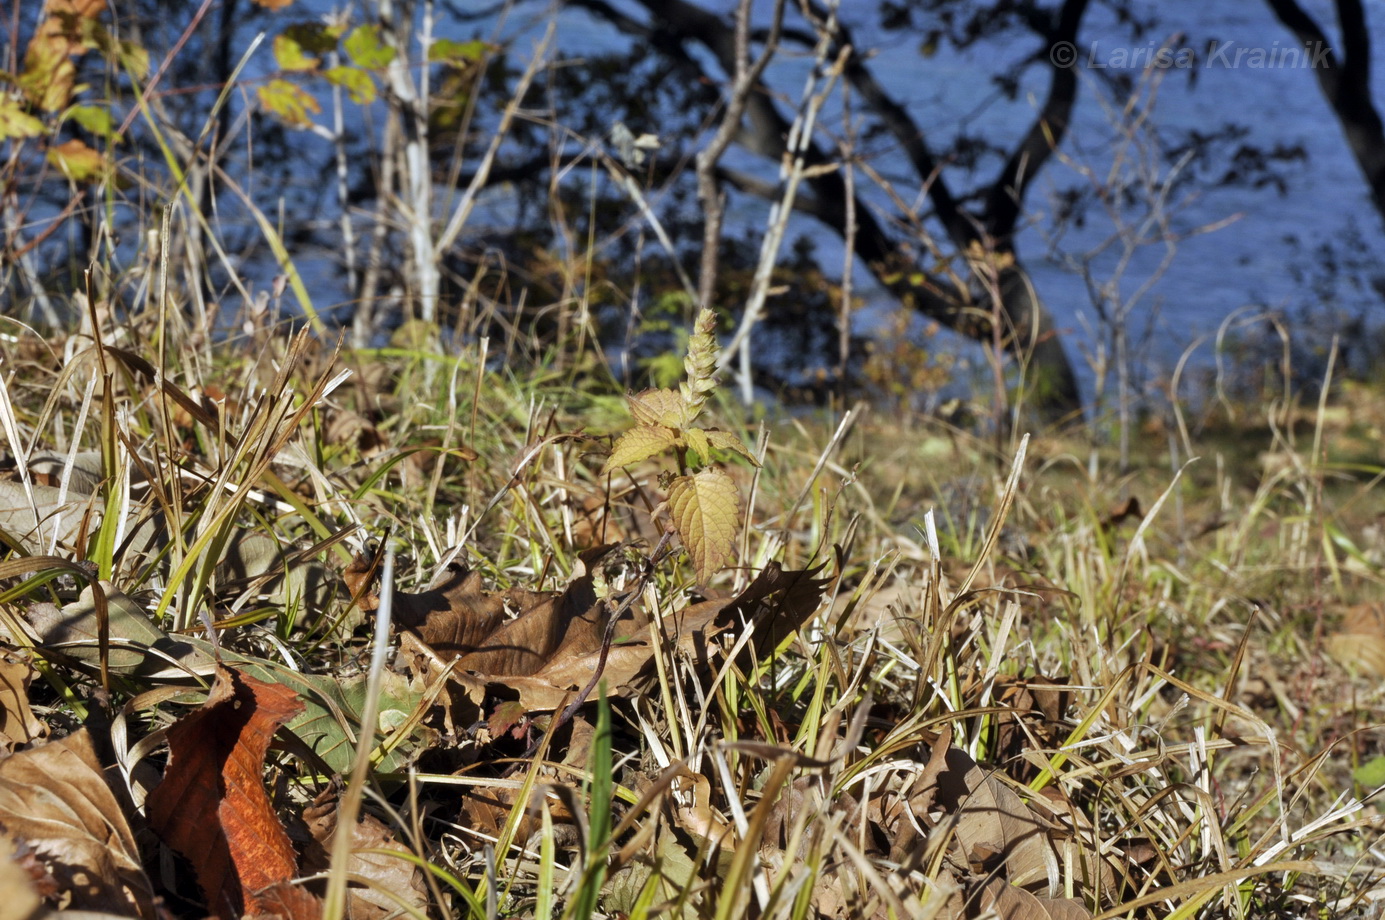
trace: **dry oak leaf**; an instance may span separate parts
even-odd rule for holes
[[[681,643],[689,647],[699,664],[707,662],[710,652],[705,640],[724,632],[731,645],[746,628],[754,628],[754,637],[737,661],[747,672],[755,660],[769,657],[784,639],[797,630],[817,612],[829,579],[817,578],[825,564],[802,570],[786,570],[776,561],[770,561],[749,585],[732,597],[702,601],[670,617]]]
[[[739,494],[734,481],[721,469],[710,467],[690,476],[678,477],[669,487],[667,503],[670,515],[684,546],[692,558],[699,583],[705,583],[730,560],[735,543],[739,517]]]
[[[956,819],[955,837],[967,861],[987,872],[1000,868],[1004,878],[1015,885],[1026,886],[1048,881],[1050,867],[1057,865],[1049,835],[1052,826],[1025,803],[999,776],[980,767],[962,749],[950,747],[944,752],[946,768],[937,774],[937,804]]]
[[[752,624],[756,634],[737,661],[747,672],[755,659],[769,656],[780,642],[805,623],[817,610],[828,580],[816,578],[822,566],[807,570],[787,570],[772,560],[749,585],[732,597],[702,602],[665,616],[664,623],[675,641],[698,662],[699,673],[716,673],[709,663],[712,652],[707,640],[724,632],[731,641]],[[592,634],[583,654],[566,654],[583,646],[567,647],[533,676],[508,678],[505,685],[517,691],[526,710],[556,709],[587,683],[600,661],[600,644]],[[618,622],[602,674],[612,696],[631,697],[645,690],[653,672],[653,653],[646,616],[631,614],[626,621]]]
[[[152,887],[141,866],[138,847],[119,803],[105,780],[86,728],[64,738],[0,759],[0,824],[14,841],[29,850],[33,860],[57,886],[62,906],[72,909],[100,911],[152,920],[156,917]]]
[[[204,706],[177,721],[167,732],[171,759],[163,780],[146,801],[150,828],[191,862],[210,912],[224,920],[260,915],[316,920],[322,911],[318,898],[290,882],[298,874],[294,850],[265,790],[262,774],[265,755],[275,731],[304,709],[295,692],[284,685],[266,683],[219,664],[214,683]]]

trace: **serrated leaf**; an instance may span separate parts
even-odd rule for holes
[[[272,113],[291,126],[300,127],[307,126],[311,121],[309,113],[320,113],[320,106],[314,97],[298,86],[286,80],[275,79],[260,87],[256,93],[262,108]]]
[[[285,33],[275,36],[273,44],[273,52],[276,62],[281,70],[290,72],[307,71],[314,69],[320,62],[318,58],[307,53],[306,49],[294,38]]]
[[[711,461],[711,444],[706,430],[694,427],[682,430],[683,436],[690,450],[694,451],[697,455],[700,465],[705,465]]]
[[[487,49],[487,43],[481,40],[475,40],[463,42],[449,39],[437,39],[429,47],[428,58],[430,62],[447,64],[458,67],[464,67],[481,59]]]
[[[352,101],[357,104],[366,105],[374,102],[377,97],[377,90],[373,79],[368,72],[356,67],[345,65],[340,65],[326,70],[322,73],[329,81],[346,89]]]
[[[709,468],[690,476],[678,477],[669,487],[668,508],[675,527],[685,547],[692,558],[699,582],[706,583],[731,557],[737,532],[739,512],[739,495],[734,481],[718,468]]]
[[[645,425],[660,425],[670,428],[681,428],[684,420],[684,403],[679,393],[671,389],[661,388],[657,389],[647,389],[637,394],[626,395],[632,414],[638,423]]]
[[[99,178],[104,171],[105,162],[101,154],[87,145],[79,139],[73,139],[49,148],[46,158],[50,164],[56,167],[70,180],[76,182],[84,182]]]
[[[669,428],[658,425],[640,425],[629,430],[618,438],[603,469],[603,473],[638,462],[663,452],[677,445],[679,441],[677,433]]]
[[[36,137],[43,132],[43,124],[41,120],[27,113],[19,100],[8,96],[0,96],[0,139]]]
[[[737,453],[749,460],[756,468],[761,465],[741,439],[736,434],[716,429],[706,429],[705,434],[712,446]]]
[[[361,67],[372,69],[384,69],[395,57],[395,50],[384,43],[378,26],[370,25],[361,25],[352,30],[343,42],[343,48],[354,63]]]

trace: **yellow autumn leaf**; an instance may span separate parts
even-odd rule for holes
[[[737,453],[749,460],[756,468],[761,465],[741,439],[736,434],[716,429],[709,429],[704,432],[711,445],[717,448]]]
[[[258,88],[257,97],[263,109],[274,114],[287,124],[294,127],[305,127],[311,124],[310,114],[320,113],[320,106],[314,97],[294,84],[282,79],[275,79]]]
[[[44,126],[42,121],[27,113],[19,100],[8,96],[0,96],[0,139],[35,137],[42,133]]]
[[[670,429],[659,425],[639,425],[627,431],[616,440],[611,453],[602,470],[603,474],[612,470],[635,463],[660,453],[679,443],[677,433]]]
[[[693,427],[682,430],[683,436],[689,449],[695,452],[700,460],[700,465],[705,465],[711,461],[711,444],[708,438],[708,432],[700,428]]]
[[[52,147],[47,152],[47,161],[59,169],[70,181],[80,182],[101,178],[105,167],[105,162],[100,152],[91,148],[79,139],[73,139]]]
[[[708,468],[690,476],[679,477],[670,484],[667,503],[672,520],[685,548],[692,558],[699,583],[705,583],[731,559],[737,531],[739,514],[739,495],[734,481],[718,468]]]
[[[637,394],[626,395],[633,416],[641,425],[660,425],[670,428],[682,428],[684,420],[684,403],[680,394],[673,389],[662,388],[658,389],[647,389]]]
[[[281,34],[274,37],[273,48],[273,54],[280,69],[284,71],[309,71],[317,67],[320,62],[318,58],[308,53],[302,44],[288,34]]]

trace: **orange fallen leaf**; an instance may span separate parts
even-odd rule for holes
[[[315,896],[290,882],[298,874],[295,854],[282,824],[275,814],[263,783],[263,762],[274,732],[304,708],[293,690],[281,685],[267,683],[220,665],[205,705],[181,719],[168,732],[170,763],[162,782],[150,795],[146,806],[150,825],[161,838],[191,862],[210,911],[226,920],[243,916],[270,915],[302,920],[320,917],[320,902]]]

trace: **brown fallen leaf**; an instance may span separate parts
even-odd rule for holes
[[[980,904],[982,911],[992,911],[1002,920],[1090,920],[1092,914],[1076,899],[1054,899],[1039,897],[1000,879],[992,879],[981,889]]]
[[[162,783],[148,796],[147,813],[151,829],[192,864],[209,910],[223,920],[259,915],[316,920],[321,912],[319,899],[290,881],[298,874],[295,853],[265,791],[262,775],[265,755],[275,730],[304,709],[294,691],[282,685],[266,683],[218,664],[214,683],[205,705],[181,719],[167,731],[171,759]]]
[[[1047,881],[1050,865],[1056,865],[1049,836],[1050,824],[1029,807],[999,776],[980,767],[960,748],[950,747],[945,752],[946,768],[937,774],[937,804],[956,818],[955,836],[967,861],[985,871],[999,869],[1007,880],[1016,885],[1025,886]]]
[[[829,579],[817,578],[824,565],[804,570],[786,570],[777,561],[771,561],[741,592],[729,598],[710,600],[693,605],[672,618],[680,640],[692,640],[694,653],[700,660],[709,653],[700,641],[724,631],[732,644],[745,628],[753,625],[755,635],[738,662],[747,671],[753,659],[765,659],[788,637],[816,613]]]
[[[920,774],[901,792],[891,792],[877,797],[872,803],[871,819],[884,833],[890,843],[890,860],[903,865],[911,853],[918,853],[919,823],[927,827],[937,794],[938,778],[947,765],[946,753],[951,749],[952,727],[945,724],[932,746],[929,758]]]
[[[458,668],[494,676],[533,675],[557,654],[580,655],[599,647],[605,624],[602,608],[597,604],[591,574],[582,573],[561,593],[528,591],[519,588],[495,593],[484,592],[480,574],[454,564],[443,582],[423,593],[394,592],[393,614],[396,625],[415,634],[445,662],[459,657]],[[353,595],[360,595],[362,607],[368,611],[378,608],[379,599],[366,589],[374,577],[371,560],[360,554],[342,574]],[[614,547],[607,545],[580,554],[587,571]]]
[[[1327,649],[1332,658],[1344,666],[1353,667],[1369,675],[1378,677],[1385,676],[1385,605],[1378,603],[1365,603],[1346,608],[1341,625],[1327,640]]]
[[[5,649],[0,654],[0,746],[5,754],[48,734],[48,727],[34,715],[28,699],[28,688],[34,672],[30,662],[19,657],[17,653]]]
[[[138,847],[119,803],[106,782],[86,728],[60,739],[0,759],[0,825],[30,863],[30,876],[43,872],[57,890],[51,904],[77,910],[97,910],[150,919],[156,918],[152,887],[141,866]]]
[[[420,914],[426,912],[430,895],[421,869],[409,860],[412,850],[395,840],[388,826],[372,815],[366,814],[353,826],[348,867],[352,880],[349,890],[348,915],[356,920],[375,920],[388,916],[397,916],[404,905]],[[330,867],[329,855],[332,838],[338,825],[338,803],[334,790],[328,790],[303,812],[303,816],[312,840],[304,849],[303,868],[304,873],[326,872]]]

